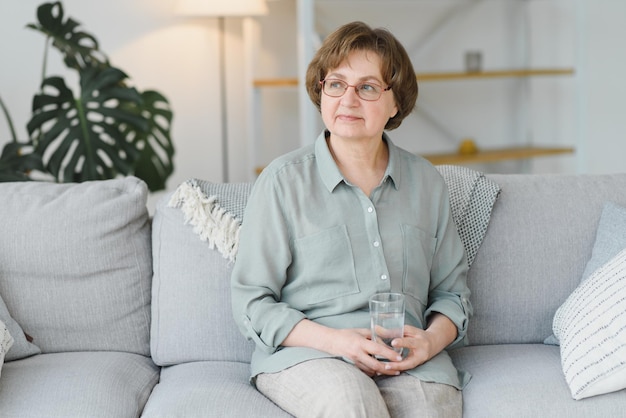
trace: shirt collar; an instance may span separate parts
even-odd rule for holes
[[[344,180],[344,179],[331,154],[326,139],[328,135],[330,135],[329,131],[325,130],[317,138],[315,144],[315,155],[319,172],[322,179],[328,191],[332,193],[336,186]],[[400,166],[399,150],[388,137],[386,133],[383,133],[383,140],[387,142],[389,151],[389,160],[387,168],[385,172],[384,179],[389,178],[392,182],[395,188],[398,189],[400,185]]]

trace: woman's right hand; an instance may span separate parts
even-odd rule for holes
[[[388,370],[386,367],[387,362],[380,361],[374,356],[383,357],[391,361],[402,361],[402,356],[383,344],[375,342],[371,340],[371,331],[367,329],[358,328],[360,329],[342,329],[334,330],[336,335],[332,342],[331,354],[336,354],[350,360],[361,370],[369,376],[382,375],[395,375],[400,374],[394,370]]]
[[[374,356],[384,357],[390,361],[401,361],[402,357],[390,348],[381,343],[371,341],[371,333],[369,329],[361,328],[337,329],[329,328],[306,319],[304,319],[295,326],[281,345],[286,346],[301,346],[313,348],[348,360],[369,376],[382,375],[396,375],[400,373],[385,367],[387,363],[376,359]]]

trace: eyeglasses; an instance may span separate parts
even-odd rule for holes
[[[392,90],[390,85],[386,89],[375,83],[368,82],[355,85],[350,85],[343,80],[335,79],[324,79],[319,82],[322,87],[322,91],[328,96],[333,97],[339,97],[343,96],[349,87],[354,87],[358,97],[366,101],[375,101],[379,99],[384,91]]]

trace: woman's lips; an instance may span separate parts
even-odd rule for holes
[[[339,115],[336,117],[340,120],[347,121],[355,121],[361,119],[360,117],[351,115]]]

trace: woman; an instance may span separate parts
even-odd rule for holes
[[[244,335],[257,343],[251,364],[253,382],[259,391],[294,416],[373,416],[461,416],[462,407],[461,390],[470,376],[457,371],[444,349],[464,344],[471,307],[466,282],[467,260],[452,217],[446,185],[436,169],[425,160],[395,146],[383,131],[396,128],[413,109],[418,94],[414,70],[403,46],[385,29],[373,29],[360,21],[341,26],[326,39],[309,66],[306,77],[308,94],[320,111],[326,128],[315,143],[274,160],[260,175],[249,198],[240,237],[240,246],[232,277],[233,315]],[[368,300],[373,293],[402,292],[407,300],[404,338],[396,338],[391,345],[407,353],[404,358],[391,349],[370,339]]]

